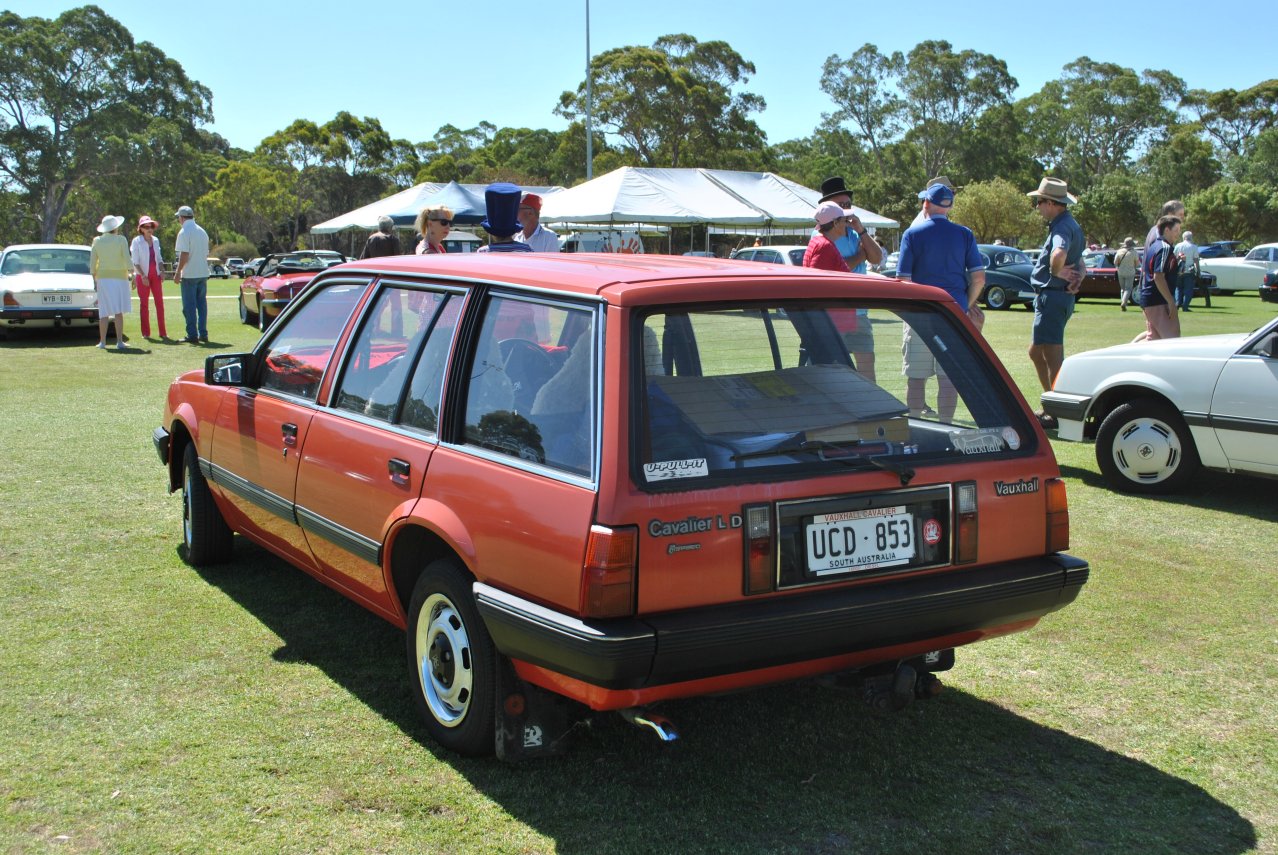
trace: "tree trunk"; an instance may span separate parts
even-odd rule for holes
[[[74,182],[64,181],[54,181],[47,186],[42,207],[42,214],[40,226],[40,243],[56,243],[58,224],[65,210],[67,199]]]

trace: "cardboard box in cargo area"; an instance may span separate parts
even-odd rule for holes
[[[907,407],[899,400],[846,365],[810,365],[776,371],[704,377],[655,376],[650,378],[701,432],[708,434],[777,434],[804,431],[809,439],[838,440],[904,440],[908,438]]]

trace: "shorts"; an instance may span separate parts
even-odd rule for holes
[[[858,318],[858,330],[851,332],[843,332],[841,336],[847,350],[850,354],[863,353],[874,353],[873,331],[870,326],[869,318]]]
[[[902,374],[911,379],[925,379],[935,375],[939,378],[946,377],[944,370],[937,364],[934,355],[922,336],[915,335],[909,326],[905,324],[902,343],[903,365]]]
[[[1065,291],[1057,290],[1042,290],[1036,294],[1034,302],[1034,317],[1031,342],[1035,345],[1063,345],[1065,327],[1073,313],[1075,304],[1075,296]]]

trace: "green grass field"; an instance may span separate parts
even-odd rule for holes
[[[430,744],[411,709],[401,633],[263,551],[238,541],[235,563],[197,572],[179,559],[180,511],[150,443],[170,380],[212,352],[249,349],[258,334],[236,320],[234,279],[212,283],[210,346],[144,342],[132,314],[125,327],[137,347],[128,353],[98,352],[90,334],[22,333],[0,345],[0,435],[6,439],[0,491],[0,793],[0,851],[19,852],[845,853],[1278,853],[1278,623],[1275,612],[1278,500],[1274,481],[1207,473],[1186,496],[1136,499],[1103,489],[1090,445],[1054,443],[1070,489],[1073,552],[1091,561],[1093,576],[1077,602],[1030,632],[962,649],[941,697],[884,718],[844,691],[801,684],[664,705],[684,737],[672,751],[612,715],[596,718],[566,757],[517,766],[459,759]],[[1141,328],[1141,315],[1103,301],[1082,303],[1068,330],[1067,352],[1126,341]],[[1038,384],[1026,355],[1031,313],[1015,309],[989,315],[986,334],[1033,405]],[[1184,317],[1186,334],[1249,330],[1273,316],[1273,307],[1239,294]],[[181,336],[180,304],[169,295],[169,334]],[[879,351],[880,376],[895,367],[895,351]]]

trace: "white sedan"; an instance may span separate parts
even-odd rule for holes
[[[745,248],[736,250],[731,253],[730,258],[734,259],[794,266],[802,266],[807,246],[806,245],[775,245]]]
[[[97,297],[89,270],[90,247],[81,245],[43,244],[9,245],[0,254],[0,337],[8,329],[27,326],[36,327],[66,326],[95,327],[98,319]]]
[[[1259,289],[1267,273],[1278,272],[1278,243],[1268,243],[1253,247],[1243,258],[1233,257],[1204,258],[1199,261],[1200,270],[1213,273],[1217,279],[1217,286],[1221,293],[1230,294],[1241,291],[1251,292]]]
[[[1252,333],[1189,337],[1117,346],[1072,355],[1065,360],[1052,391],[1042,394],[1043,409],[1058,420],[1058,438],[1069,440],[1095,439],[1097,463],[1110,487],[1132,493],[1166,493],[1185,485],[1200,466],[1214,470],[1278,476],[1278,323],[1277,319]]]

